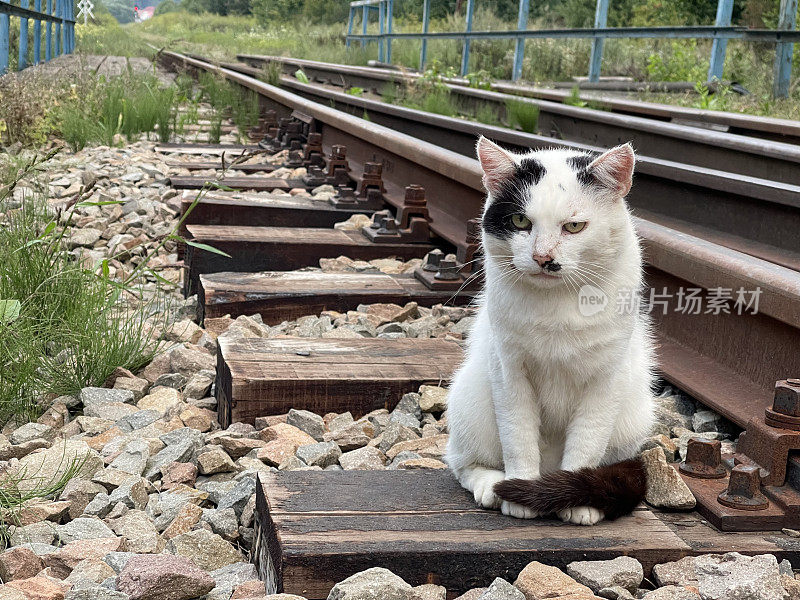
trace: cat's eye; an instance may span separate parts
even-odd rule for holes
[[[531,228],[532,224],[530,220],[526,216],[522,214],[511,214],[511,221],[512,225],[518,229],[522,230],[526,230]]]
[[[586,222],[568,222],[563,225],[563,229],[567,232],[573,234],[577,233],[583,230],[586,226]]]

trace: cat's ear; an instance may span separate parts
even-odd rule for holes
[[[619,198],[624,197],[629,191],[632,185],[632,179],[635,162],[635,155],[631,145],[627,143],[610,149],[596,159],[589,165],[588,170],[592,175],[596,182],[611,190]]]
[[[514,175],[516,168],[516,163],[513,157],[510,153],[481,135],[478,141],[477,146],[477,155],[484,173],[483,178],[483,183],[487,191],[494,193],[500,191],[504,182]]]

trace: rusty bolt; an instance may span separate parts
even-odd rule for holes
[[[346,158],[346,147],[342,145],[334,145],[331,149],[331,160],[342,160]]]
[[[467,220],[467,227],[466,244],[475,244],[480,242],[481,236],[481,220],[476,218]]]
[[[425,191],[423,187],[417,184],[413,184],[406,187],[405,190],[404,205],[420,206],[425,206],[426,204]]]
[[[368,226],[372,229],[380,229],[382,224],[382,220],[387,217],[391,217],[390,211],[386,210],[380,210],[382,211],[377,211],[373,214],[373,218],[372,223]]]
[[[773,411],[785,415],[796,417],[800,417],[800,380],[796,379],[787,379],[776,382],[773,405]]]
[[[770,503],[760,490],[760,470],[757,466],[738,464],[731,471],[727,490],[719,494],[718,501],[725,506],[737,509],[754,511],[767,509]]]
[[[382,163],[370,162],[366,162],[364,166],[364,174],[367,175],[381,176],[382,172],[382,167],[383,167]]]
[[[392,235],[397,234],[398,230],[398,225],[394,218],[390,217],[383,217],[381,220],[381,225],[377,232],[377,233],[381,234],[385,234]]]
[[[692,438],[688,440],[687,449],[686,460],[679,465],[679,470],[683,473],[690,476],[699,478],[710,479],[723,478],[726,474],[726,470],[721,461],[721,443],[717,440],[707,440],[699,438]]]
[[[439,270],[439,266],[442,258],[444,258],[444,253],[439,249],[434,249],[425,256],[423,264],[423,270],[430,272],[435,272]]]
[[[322,134],[317,132],[313,133],[308,134],[308,144],[313,145],[317,145],[321,144],[322,140]]]
[[[458,265],[455,260],[442,258],[439,263],[439,269],[434,276],[435,279],[440,280],[456,280],[460,278]]]
[[[337,197],[340,202],[356,202],[355,194],[353,189],[347,186],[339,185],[337,188]]]
[[[299,139],[294,139],[290,141],[289,150],[292,151],[301,151],[302,149],[302,144]]]

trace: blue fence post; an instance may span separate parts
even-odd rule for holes
[[[75,27],[75,22],[76,18],[74,12],[74,7],[73,0],[68,0],[68,17],[73,22],[68,25],[70,36],[70,43],[69,52],[74,53],[76,44]]]
[[[22,70],[27,67],[28,37],[28,18],[20,18],[20,25],[19,49],[18,58],[18,70]],[[20,8],[29,8],[29,0],[20,0]]]
[[[34,64],[39,64],[41,61],[41,20],[35,18],[33,29],[33,56]],[[34,7],[37,12],[41,12],[41,0],[35,0]]]
[[[378,7],[378,26],[380,38],[379,39],[379,50],[378,52],[379,56],[378,60],[381,62],[385,62],[385,41],[383,37],[385,30],[385,8],[383,0],[381,0]]]
[[[8,70],[9,62],[10,25],[9,14],[0,14],[0,76]],[[9,0],[0,0],[0,2],[10,3]]]
[[[721,80],[723,75],[723,70],[728,40],[727,38],[715,38],[713,41],[709,68],[707,77],[708,81]],[[731,22],[734,0],[719,0],[718,2],[715,25],[718,27],[726,27],[731,25]]]
[[[350,37],[353,31],[354,18],[355,8],[351,6],[349,10],[349,14],[347,32],[346,44],[346,48],[350,48],[351,41]]]
[[[524,54],[525,38],[517,38],[514,57],[514,62],[512,74],[512,78],[515,82],[522,76],[522,70]],[[520,0],[519,9],[517,30],[523,30],[527,29],[528,16],[529,12],[529,4],[530,0]]]
[[[387,0],[386,11],[387,11],[386,18],[387,30],[388,34],[392,34],[393,30],[393,0]],[[391,52],[392,48],[392,40],[390,36],[386,41],[386,62],[391,64],[392,60]]]
[[[423,12],[422,31],[424,35],[428,33],[430,14],[430,0],[423,0]],[[422,71],[425,69],[427,50],[427,39],[422,37],[421,45],[419,66],[419,70]]]
[[[59,19],[55,24],[55,28],[54,55],[59,56],[62,52],[62,29],[61,22]],[[55,7],[54,16],[61,20],[62,6],[63,0],[55,0]]]
[[[789,93],[792,59],[794,44],[782,42],[776,44],[776,55],[774,64],[773,83],[773,96],[776,98],[783,98],[787,97]],[[780,6],[779,19],[777,28],[784,30],[795,30],[796,18],[798,0],[781,0]]]
[[[592,42],[591,54],[589,72],[589,81],[594,82],[598,82],[600,75],[604,44],[604,38],[600,37],[595,37]],[[594,24],[595,29],[606,28],[608,14],[609,0],[597,0]]]
[[[465,38],[462,52],[461,73],[462,77],[466,75],[469,71],[470,38]],[[472,31],[474,8],[474,0],[467,0],[466,13],[466,27],[465,31],[468,33]]]
[[[46,21],[45,50],[45,61],[51,60],[52,56],[52,21]],[[50,15],[52,14],[53,4],[54,0],[44,0],[46,14]]]
[[[368,23],[369,17],[369,8],[366,4],[362,8],[362,34],[365,35],[367,34]],[[365,47],[368,41],[361,39],[361,48]]]

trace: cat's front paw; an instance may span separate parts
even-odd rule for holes
[[[586,506],[581,506],[562,510],[557,512],[558,517],[565,522],[581,525],[593,525],[604,519],[604,512],[598,509]]]
[[[531,519],[539,517],[539,513],[529,508],[519,504],[506,501],[502,501],[501,506],[501,512],[505,515],[521,519]]]
[[[501,471],[487,470],[479,475],[476,479],[473,489],[474,498],[477,505],[490,509],[497,509],[500,504],[500,500],[494,492],[494,488],[495,484],[504,479],[504,473]]]

